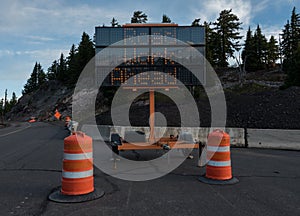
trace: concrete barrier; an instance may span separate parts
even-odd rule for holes
[[[97,125],[83,125],[81,129],[83,132],[90,136],[95,140],[99,140],[110,141],[110,133],[118,133],[122,137],[124,137],[125,131],[140,131],[145,133],[146,137],[149,137],[150,131],[150,127],[135,127],[119,126]],[[182,132],[187,132],[191,133],[196,141],[200,141],[206,143],[208,134],[215,128],[199,127],[155,127],[155,138],[165,137],[169,137],[171,135],[177,136]],[[226,128],[225,131],[230,135],[231,139],[231,146],[240,147],[245,147],[245,138],[244,140],[245,133],[243,128]]]
[[[272,129],[249,129],[247,131],[248,133],[247,137],[248,143],[248,147],[251,148],[266,148],[279,149],[296,150],[300,150],[300,130],[294,130]]]
[[[293,130],[271,129],[247,129],[247,138],[248,146],[246,146],[245,137],[245,129],[241,128],[226,128],[225,131],[230,135],[231,141],[231,146],[236,147],[263,148],[281,149],[300,150],[300,130]],[[110,137],[111,133],[117,133],[124,138],[125,131],[141,131],[145,133],[147,138],[149,135],[150,131],[149,127],[133,127],[119,126],[97,125],[83,125],[80,129],[95,140],[110,141]],[[206,143],[208,134],[213,130],[213,128],[201,127],[157,127],[155,129],[155,137],[157,138],[165,136],[166,137],[172,135],[176,136],[181,133],[181,131],[192,133],[194,139],[202,142]]]
[[[108,141],[110,141],[111,127],[112,126],[100,125],[84,125],[79,129],[83,132],[89,136],[92,137],[93,140]]]

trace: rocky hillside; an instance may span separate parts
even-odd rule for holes
[[[300,129],[300,87],[293,87],[283,90],[279,90],[279,86],[282,85],[285,75],[276,71],[250,73],[246,75],[243,86],[240,86],[236,70],[223,71],[218,72],[225,90],[225,94],[227,105],[227,127],[234,127],[263,128],[279,128]],[[41,121],[50,120],[53,116],[55,109],[59,110],[63,117],[71,114],[73,90],[56,81],[52,81],[45,84],[38,90],[20,98],[18,103],[7,116],[7,119],[14,121],[26,121],[32,116]],[[130,113],[130,118],[132,125],[148,125],[148,113],[149,109],[147,99],[147,97],[141,97],[136,103],[132,105]],[[169,126],[178,126],[179,119],[177,107],[172,102],[165,99],[161,100],[158,98],[156,104],[156,111],[162,112],[166,117]],[[200,112],[201,126],[210,126],[210,107],[206,95],[200,94],[196,99]],[[109,104],[107,97],[102,97],[98,95],[98,101],[102,101],[97,108],[97,122],[100,124],[112,124],[109,109],[106,104]],[[78,97],[84,98],[88,92],[83,92],[82,95],[75,96],[74,99]]]
[[[68,88],[57,81],[50,81],[42,85],[40,89],[31,93],[23,95],[19,100],[16,106],[14,106],[10,113],[7,114],[7,119],[13,121],[27,121],[31,117],[35,117],[38,121],[50,120],[54,113],[56,108],[60,111],[63,117],[67,115],[71,115],[71,107],[73,90]]]

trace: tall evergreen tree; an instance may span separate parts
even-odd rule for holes
[[[285,70],[287,73],[287,77],[285,83],[285,87],[294,86],[300,86],[300,46],[298,46],[298,49],[294,52],[293,56],[286,60]]]
[[[69,54],[67,58],[67,67],[68,79],[67,84],[71,85],[75,84],[78,77],[77,77],[80,72],[77,71],[79,71],[78,66],[78,60],[77,62],[78,56],[78,51],[74,44],[73,44],[70,49]]]
[[[37,89],[38,87],[38,64],[36,61],[32,74],[31,72],[30,78],[26,81],[28,82],[24,85],[24,89],[22,91],[23,94],[26,94],[31,92]]]
[[[3,97],[0,101],[0,123],[3,124],[4,124],[4,102]]]
[[[258,25],[254,35],[254,43],[256,55],[255,58],[256,68],[257,70],[262,69],[265,67],[267,60],[266,62],[267,46],[267,40],[265,36],[262,33],[260,26]]]
[[[287,77],[285,83],[285,87],[287,87],[295,85],[300,86],[300,14],[296,14],[296,9],[294,6],[292,13],[290,22],[289,19],[284,27],[282,37],[283,41],[282,42],[281,47],[284,57],[283,66],[283,70],[287,73]]]
[[[7,100],[6,105],[4,111],[4,115],[9,112],[10,112],[13,107],[17,104],[17,98],[15,92],[13,92],[12,95],[12,97],[10,101]]]
[[[116,19],[113,17],[111,23],[111,27],[120,27],[120,26]]]
[[[248,71],[252,71],[256,69],[256,53],[255,48],[254,39],[250,26],[247,32],[246,38],[243,51],[242,52],[242,58],[245,70]]]
[[[17,104],[18,101],[16,95],[14,91],[12,94],[12,97],[10,101],[10,104],[12,107]]]
[[[95,50],[94,45],[92,41],[87,33],[83,32],[81,39],[81,42],[79,43],[78,50],[76,50],[74,44],[72,47],[70,51],[69,55],[67,59],[68,69],[68,78],[69,76],[68,84],[73,85],[75,85],[80,75],[84,68],[88,63],[94,56],[95,54]]]
[[[9,106],[9,104],[7,96],[8,96],[7,93],[7,89],[5,90],[4,103],[4,115],[8,112]]]
[[[273,37],[275,36],[271,36],[271,37],[267,45],[267,63],[268,67],[273,67],[278,59],[279,57],[279,48],[277,40]]]
[[[300,14],[297,14],[296,12],[296,8],[294,7],[292,11],[291,19],[287,21],[287,22],[282,31],[282,38],[281,49],[285,59],[288,59],[292,57],[294,53],[297,49],[300,42]]]
[[[22,94],[26,94],[32,92],[36,90],[45,82],[46,82],[46,75],[43,70],[41,64],[36,62],[32,74],[31,72],[30,78],[26,81],[28,82],[24,85],[24,89],[22,90]]]
[[[270,63],[269,61],[273,62],[273,63],[277,60],[278,56],[278,53],[276,52],[276,48],[278,49],[274,36],[271,41],[269,45],[266,38],[263,34],[261,29],[259,25],[258,25],[254,34],[253,36],[250,27],[248,29],[244,47],[242,54],[243,63],[245,64],[245,70],[248,71],[255,71],[260,70],[266,68],[268,63]]]
[[[165,14],[163,14],[162,19],[162,23],[171,23],[171,19]]]
[[[57,76],[58,72],[58,68],[59,66],[57,60],[54,60],[51,66],[48,68],[46,77],[47,77],[48,80],[56,80],[58,75]]]
[[[289,19],[284,27],[282,35],[282,40],[281,47],[283,56],[284,54],[285,59],[289,59],[292,55],[292,51],[291,38],[291,27],[289,21]]]
[[[131,19],[131,23],[146,23],[148,19],[146,14],[141,11],[134,11],[133,15]]]
[[[229,10],[225,10],[221,11],[219,17],[215,23],[214,22],[216,33],[221,36],[220,37],[219,49],[218,56],[219,54],[218,61],[218,66],[222,67],[226,67],[228,66],[228,62],[227,61],[229,57],[233,57],[234,52],[239,50],[241,46],[238,41],[243,37],[240,34],[239,30],[242,29],[241,26],[242,22],[239,22],[239,17],[238,19],[237,15],[233,14],[231,9]]]
[[[44,83],[46,82],[46,75],[44,71],[43,70],[42,65],[41,67],[40,63],[38,63],[37,68],[37,87],[39,87]]]
[[[216,66],[218,62],[218,48],[220,45],[220,37],[211,27],[211,23],[209,23],[205,21],[204,23],[205,31],[206,49],[206,58],[209,63],[213,66]],[[195,27],[196,26],[198,25],[194,23]]]
[[[200,21],[201,19],[200,18],[197,18],[192,22],[191,26],[200,26]]]
[[[57,72],[57,78],[58,80],[64,82],[62,83],[66,83],[66,82],[68,79],[67,69],[67,65],[66,60],[62,52],[58,63]]]
[[[296,9],[294,6],[291,17],[290,32],[291,30],[290,35],[292,52],[295,51],[297,51],[299,43],[300,43],[300,14],[298,14],[296,13]]]

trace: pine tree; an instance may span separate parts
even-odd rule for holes
[[[205,21],[204,23],[205,31],[206,49],[206,58],[209,63],[213,66],[216,66],[218,61],[218,56],[217,54],[220,41],[220,37],[211,27],[211,23],[209,23]],[[195,27],[196,26],[198,25],[194,23]]]
[[[10,112],[13,107],[17,104],[17,98],[15,92],[13,92],[12,95],[12,97],[10,101],[7,100],[4,110],[4,115],[9,112]]]
[[[48,68],[46,78],[49,80],[56,80],[57,78],[58,67],[58,63],[57,60],[54,60],[51,66]]]
[[[287,77],[285,81],[285,87],[294,86],[300,86],[300,47],[299,45],[297,50],[296,50],[291,58],[286,60],[286,63],[285,70],[287,73]]]
[[[167,15],[163,14],[162,19],[162,23],[171,23],[171,20]]]
[[[271,36],[271,37],[267,45],[267,63],[268,67],[274,67],[279,57],[279,48],[277,40],[273,37],[275,36]]]
[[[7,89],[5,90],[4,103],[4,109],[3,107],[4,116],[8,111],[9,107],[9,103],[7,97]]]
[[[282,52],[286,60],[292,57],[297,49],[300,42],[300,14],[297,14],[296,12],[296,8],[294,7],[292,11],[291,19],[287,21],[286,25],[284,27],[282,34],[282,41],[281,46]]]
[[[79,71],[78,66],[78,60],[77,62],[78,56],[78,51],[74,44],[71,47],[66,63],[67,63],[67,71],[68,77],[67,84],[72,85],[74,85],[76,82],[78,77],[77,77],[80,72],[77,71]]]
[[[259,25],[258,25],[254,34],[254,36],[249,26],[249,29],[248,29],[244,47],[242,53],[242,58],[244,66],[246,71],[255,71],[260,70],[266,68],[275,64],[279,56],[279,47],[277,43],[278,43],[275,39],[272,35],[269,41],[269,43],[266,38],[263,34],[261,29]]]
[[[296,9],[294,6],[292,13],[290,22],[289,19],[284,27],[282,37],[283,41],[281,45],[281,47],[284,57],[283,66],[283,70],[287,73],[287,77],[285,81],[284,87],[295,86],[293,85],[300,86],[300,14],[296,14]]]
[[[120,26],[116,19],[113,17],[111,23],[111,27],[120,27]]]
[[[12,97],[10,101],[10,104],[12,107],[17,104],[18,101],[16,95],[14,91],[12,94]]]
[[[196,19],[192,22],[191,26],[200,26],[200,20],[202,19],[198,18]]]
[[[24,89],[22,90],[22,94],[26,94],[32,92],[38,88],[38,64],[36,61],[32,74],[31,72],[30,78],[26,81],[28,82],[24,85]]]
[[[85,67],[94,56],[95,54],[95,50],[94,45],[92,41],[87,33],[83,32],[82,37],[77,50],[76,49],[74,45],[73,44],[67,59],[68,71],[68,79],[67,84],[74,85],[75,85],[81,73]]]
[[[3,97],[0,101],[0,115],[2,115],[4,108],[4,101]]]
[[[146,14],[141,11],[134,11],[134,13],[131,19],[131,23],[146,23],[148,19]]]
[[[254,42],[254,38],[250,26],[247,32],[244,48],[242,52],[242,58],[245,70],[248,71],[252,71],[256,70],[256,51]]]
[[[32,74],[31,72],[30,78],[26,81],[28,82],[24,85],[24,89],[22,90],[22,94],[26,94],[32,92],[36,90],[45,82],[46,82],[46,75],[43,70],[41,64],[36,62]]]
[[[256,55],[255,56],[256,70],[264,69],[267,62],[266,56],[267,50],[267,40],[265,36],[262,33],[260,26],[258,25],[254,35],[254,43]]]
[[[292,51],[291,38],[291,27],[289,21],[289,19],[284,27],[282,35],[282,40],[281,47],[283,56],[284,54],[285,59],[289,59],[292,55]]]
[[[218,53],[217,54],[219,55],[218,60],[218,66],[222,67],[226,67],[228,66],[228,62],[227,61],[229,57],[233,57],[234,52],[239,50],[241,46],[238,41],[243,37],[240,34],[239,30],[243,28],[240,27],[242,23],[240,21],[239,23],[239,18],[234,14],[233,14],[231,9],[229,10],[225,10],[221,11],[219,17],[215,23],[214,22],[216,33],[221,36],[219,37],[220,41],[218,49],[219,49]]]
[[[39,64],[41,63],[38,63],[37,68],[37,88],[39,88],[42,84],[46,82],[46,75],[43,70],[41,65]]]
[[[4,102],[3,97],[0,101],[0,122],[3,126],[4,122]]]
[[[300,43],[300,14],[298,14],[296,13],[296,9],[294,6],[291,17],[290,31],[290,38],[291,42],[292,56],[294,53],[292,52],[297,51],[299,43]]]
[[[58,63],[57,72],[57,80],[61,81],[65,84],[68,79],[67,71],[67,67],[66,58],[65,60],[64,56],[62,52]]]

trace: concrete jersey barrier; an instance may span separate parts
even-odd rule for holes
[[[123,138],[126,131],[141,131],[145,133],[147,138],[150,133],[150,127],[133,127],[119,126],[97,125],[83,125],[81,129],[83,132],[90,136],[95,140],[110,141],[110,135],[113,133],[118,133]],[[194,139],[201,142],[206,143],[208,134],[213,130],[212,128],[200,127],[155,127],[155,137],[168,137],[171,135],[177,136],[182,132],[188,132],[192,134]],[[225,132],[229,134],[231,139],[231,146],[245,147],[245,133],[243,128],[225,128]]]
[[[296,150],[300,150],[300,130],[292,130],[272,129],[249,129],[247,130],[248,134],[247,135],[248,147],[253,148],[266,148],[279,149]]]

